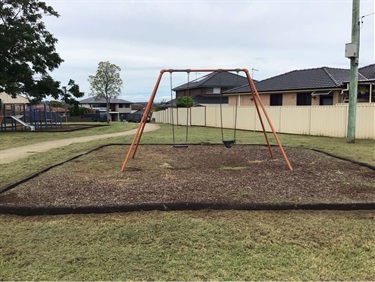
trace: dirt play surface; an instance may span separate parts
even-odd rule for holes
[[[135,159],[130,160],[124,172],[119,171],[128,146],[113,145],[102,148],[52,169],[0,195],[0,206],[58,207],[67,206],[73,207],[152,203],[200,202],[223,203],[348,203],[375,202],[375,170],[329,156],[322,153],[300,148],[285,148],[294,172],[289,171],[277,147],[272,148],[276,158],[270,159],[267,147],[250,145],[237,145],[229,149],[221,145],[192,145],[187,148],[177,148],[167,145],[140,145]]]

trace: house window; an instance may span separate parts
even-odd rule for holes
[[[211,88],[207,88],[206,91],[207,94],[219,94],[221,93],[220,88],[221,87],[215,87]]]
[[[220,87],[214,87],[213,90],[213,94],[220,94]]]
[[[319,99],[319,105],[333,105],[333,95],[332,91],[315,91],[311,93],[312,99]]]
[[[106,103],[93,103],[92,106],[94,108],[106,107]]]
[[[281,94],[271,94],[270,97],[270,106],[282,106],[282,99],[283,95]]]
[[[331,92],[329,95],[323,95],[319,96],[319,105],[333,105],[333,96]]]
[[[311,104],[311,93],[297,93],[297,106],[307,106],[305,105],[310,106]]]

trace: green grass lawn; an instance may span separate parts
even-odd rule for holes
[[[1,216],[0,236],[0,280],[6,280],[375,280],[375,212],[294,211],[290,212],[194,211],[193,212],[140,212],[124,214],[26,217]]]
[[[340,212],[332,211],[253,212],[239,211],[213,211],[205,210],[193,212],[143,212],[101,215],[80,215],[27,217],[0,215],[0,280],[235,280],[375,280],[375,211]],[[11,164],[1,165],[1,186],[55,163],[103,144],[131,141],[132,135],[77,144],[29,157]],[[347,144],[344,139],[290,135],[279,135],[284,146],[297,146],[320,149],[359,161],[375,164],[375,140],[358,140],[353,144]],[[22,141],[12,142],[13,133],[0,133],[1,144],[6,138],[8,146],[16,146],[43,141],[47,138],[68,138],[78,134],[99,134],[123,130],[122,123],[114,123],[108,128],[100,128],[95,131],[69,132],[63,135],[47,133],[19,133],[26,138]],[[193,143],[202,142],[221,143],[220,129],[194,127],[189,129],[189,141]],[[143,134],[142,143],[172,143],[171,126],[161,124],[161,129]],[[237,143],[264,144],[263,133],[238,131]],[[184,127],[177,127],[178,143],[184,140]],[[126,152],[126,145],[117,156],[122,159]]]

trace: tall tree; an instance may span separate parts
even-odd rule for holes
[[[43,16],[53,16],[57,17],[60,15],[50,6],[46,5],[46,3],[38,0],[0,0],[0,91],[4,91],[13,96],[23,93],[39,101],[50,95],[56,98],[63,93],[60,90],[60,83],[53,80],[48,72],[57,68],[63,61],[55,50],[55,45],[58,41],[51,33],[46,30],[46,26],[42,20]]]
[[[84,94],[85,93],[80,91],[78,83],[77,85],[74,80],[70,79],[67,86],[61,87],[63,88],[63,92],[61,100],[65,103],[64,104],[70,105],[74,105],[78,103],[78,101],[74,98],[79,98],[83,97]]]
[[[79,103],[75,98],[78,98],[83,97],[84,93],[80,91],[78,83],[77,85],[74,80],[70,79],[67,86],[61,87],[63,88],[63,92],[62,97],[61,99],[64,104],[65,114],[66,120],[67,122],[67,110],[68,104],[77,108]]]
[[[121,68],[118,66],[107,61],[100,61],[95,75],[89,75],[90,88],[91,92],[90,95],[95,97],[97,99],[105,99],[106,103],[107,117],[107,124],[110,120],[110,113],[109,115],[110,107],[110,103],[111,99],[117,98],[121,92],[123,82],[120,75]]]

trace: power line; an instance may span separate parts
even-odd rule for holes
[[[361,19],[363,19],[363,18],[368,16],[373,15],[375,14],[375,12],[372,13],[368,14],[367,14],[363,16],[361,16]]]

